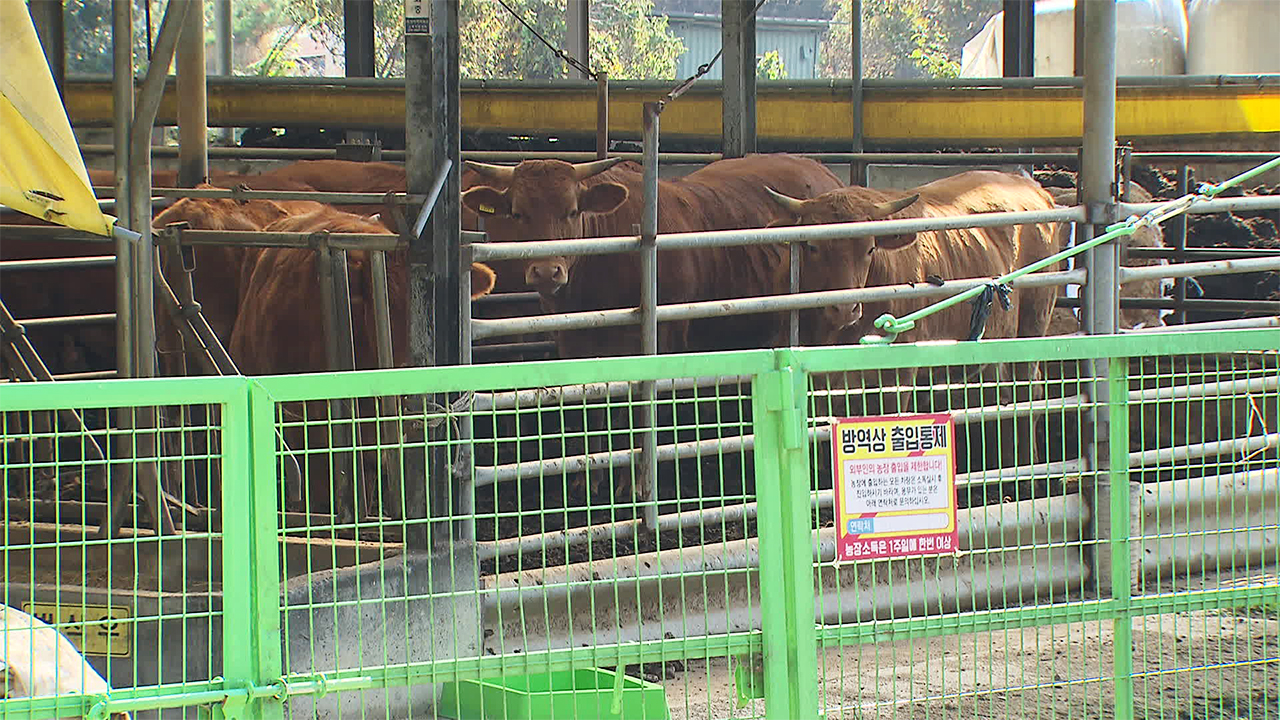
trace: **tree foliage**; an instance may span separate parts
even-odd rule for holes
[[[963,44],[978,32],[987,20],[1002,9],[1001,0],[863,0],[862,36],[864,77],[954,77],[958,75]],[[851,4],[848,0],[828,0],[828,7],[835,11],[834,21],[822,45],[820,75],[828,77],[847,77],[851,70],[850,30]]]

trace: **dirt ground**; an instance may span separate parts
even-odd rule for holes
[[[1076,623],[823,649],[819,656],[819,708],[830,720],[913,720],[929,718],[1033,719],[1097,719],[1114,717],[1113,622]],[[1280,717],[1280,617],[1275,610],[1230,609],[1139,617],[1132,622],[1135,716],[1139,720],[1271,720]],[[732,661],[719,658],[708,661],[691,661],[663,682],[673,720],[764,717],[764,703],[760,699],[738,707]],[[1205,577],[1203,588],[1217,587],[1215,578]],[[1254,581],[1276,583],[1274,567],[1269,576]]]

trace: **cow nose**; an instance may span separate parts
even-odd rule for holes
[[[862,307],[860,303],[846,304],[836,305],[828,308],[828,316],[832,324],[837,330],[841,330],[855,324],[861,319],[862,313]]]
[[[526,274],[526,283],[531,286],[537,288],[539,292],[555,292],[567,282],[567,273],[563,263],[535,263],[528,266]]]

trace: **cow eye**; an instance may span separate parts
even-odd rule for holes
[[[819,248],[817,244],[810,242],[801,242],[801,247],[810,253],[814,253],[818,252]]]
[[[523,214],[518,212],[512,211],[511,216],[513,219],[518,221],[523,219]]]
[[[569,210],[568,217],[571,218],[577,218],[580,214],[580,210],[576,208]]]

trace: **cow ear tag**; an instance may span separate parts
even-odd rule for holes
[[[480,204],[478,209],[482,212],[488,214],[495,214],[495,209],[491,206],[483,204]]]

